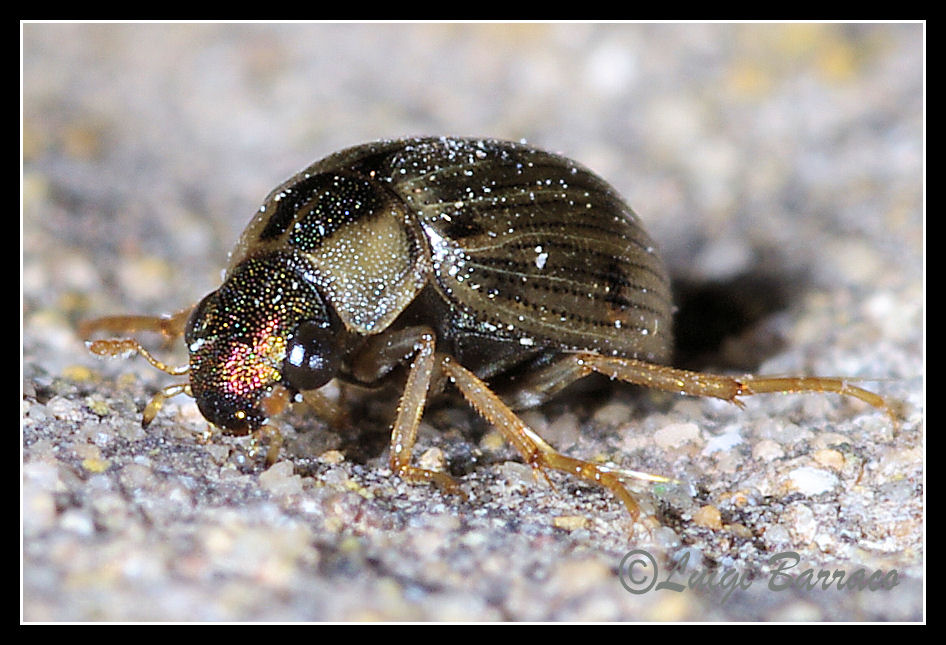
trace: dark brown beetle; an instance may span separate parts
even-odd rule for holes
[[[390,440],[390,468],[408,480],[433,481],[456,493],[460,489],[450,476],[412,466],[411,453],[427,397],[450,381],[481,415],[497,427],[535,470],[558,469],[611,489],[636,519],[639,507],[622,482],[629,473],[558,454],[512,411],[536,405],[592,371],[647,387],[738,402],[737,397],[766,392],[828,391],[853,396],[891,412],[881,397],[836,378],[726,377],[664,367],[672,348],[672,301],[667,271],[638,218],[611,186],[576,162],[514,142],[451,138],[420,138],[377,142],[347,149],[319,161],[273,190],[234,248],[224,284],[194,307],[171,317],[110,317],[85,323],[82,335],[152,330],[174,337],[183,333],[190,353],[189,367],[169,369],[133,340],[99,340],[89,346],[99,356],[136,352],[167,373],[189,376],[189,383],[164,387],[145,408],[143,424],[148,425],[168,397],[184,392],[194,397],[207,421],[234,434],[273,430],[266,421],[302,398],[330,421],[342,415],[317,390],[334,378],[361,384],[377,383],[400,365],[409,367]],[[267,459],[274,462],[281,444],[274,439]]]

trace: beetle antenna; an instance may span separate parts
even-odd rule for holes
[[[112,339],[108,340],[85,341],[90,352],[98,356],[107,357],[127,356],[135,353],[140,355],[154,367],[166,373],[176,376],[186,375],[189,371],[189,366],[172,367],[158,360],[136,341],[129,339]]]

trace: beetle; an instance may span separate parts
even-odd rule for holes
[[[137,352],[160,370],[189,379],[158,391],[143,411],[143,425],[148,425],[168,398],[184,392],[194,398],[201,413],[213,425],[233,434],[270,434],[268,463],[279,457],[279,434],[268,422],[293,402],[304,400],[331,423],[344,415],[320,390],[334,378],[366,386],[382,382],[400,367],[407,373],[390,436],[390,470],[406,480],[435,482],[450,492],[463,493],[452,476],[412,465],[412,449],[428,396],[452,384],[478,413],[500,430],[536,473],[560,470],[612,490],[635,520],[640,508],[623,481],[637,474],[560,454],[522,421],[515,411],[540,404],[570,384],[593,372],[634,384],[691,395],[715,397],[742,405],[739,397],[769,392],[831,392],[852,396],[892,413],[883,398],[837,377],[732,377],[670,368],[673,305],[667,269],[638,217],[611,185],[573,160],[520,143],[489,139],[430,137],[380,141],[347,148],[309,166],[271,191],[231,252],[223,284],[193,307],[172,316],[112,316],[83,323],[82,336],[157,331],[172,339],[183,334],[189,353],[189,365],[173,369],[155,358],[139,342],[125,338],[90,341],[89,350],[105,357]]]

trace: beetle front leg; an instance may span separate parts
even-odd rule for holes
[[[151,423],[163,406],[164,402],[168,399],[183,393],[190,396],[190,388],[189,384],[174,384],[161,389],[155,394],[146,406],[142,415],[142,428],[146,428]]]
[[[413,346],[415,351],[403,394],[399,403],[396,419],[392,431],[390,446],[390,466],[393,472],[405,479],[418,482],[434,482],[448,492],[465,497],[465,495],[453,478],[443,473],[414,466],[410,463],[418,426],[424,409],[435,366],[435,333],[428,328],[417,328]]]
[[[348,417],[347,412],[344,407],[337,404],[326,396],[320,390],[310,390],[301,392],[302,399],[315,413],[318,418],[324,421],[332,428],[344,428],[348,426]]]

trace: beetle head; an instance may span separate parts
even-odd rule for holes
[[[199,409],[208,421],[233,433],[247,433],[255,430],[284,408],[290,397],[300,391],[319,388],[335,376],[340,360],[338,338],[341,325],[314,285],[305,278],[296,258],[290,254],[275,253],[248,259],[234,269],[220,288],[204,298],[193,312],[187,326],[185,339],[190,352],[190,387]]]

